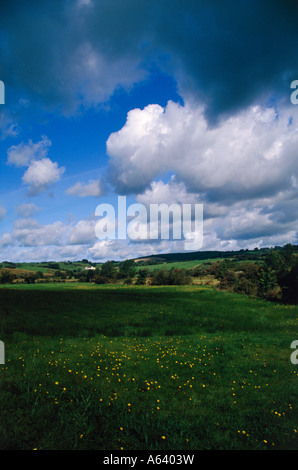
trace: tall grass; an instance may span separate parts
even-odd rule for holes
[[[297,420],[298,416],[297,383],[297,367],[290,362],[290,343],[297,338],[297,307],[277,305],[243,296],[193,287],[120,287],[79,285],[72,287],[57,284],[43,287],[32,285],[0,289],[0,338],[6,346],[6,364],[0,368],[0,449],[66,449],[147,450],[236,449],[297,449]]]

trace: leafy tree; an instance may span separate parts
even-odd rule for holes
[[[112,261],[108,261],[102,264],[100,272],[101,276],[102,276],[110,281],[114,280],[116,278],[117,274],[115,263]]]
[[[279,282],[280,285],[282,289],[282,295],[283,301],[291,303],[296,304],[298,303],[298,262],[296,262],[296,264],[287,272],[280,277]]]
[[[276,270],[280,269],[281,265],[282,265],[284,260],[280,250],[272,250],[265,258],[265,264],[270,268],[274,270]]]
[[[30,284],[36,283],[35,282],[37,278],[37,277],[36,273],[33,273],[32,271],[32,273],[25,275],[24,278],[25,283]]]
[[[285,270],[291,270],[294,266],[296,264],[295,249],[293,245],[289,243],[284,247],[284,255],[283,253],[284,259],[284,266]]]
[[[151,278],[151,285],[186,285],[191,283],[191,276],[187,273],[185,269],[172,268],[171,271],[162,269],[153,271]]]
[[[134,277],[136,273],[136,266],[134,261],[132,260],[124,260],[126,261],[121,262],[119,266],[119,275],[120,279],[125,279],[129,278],[130,279]]]
[[[60,269],[59,263],[51,262],[47,263],[46,266],[50,269]]]
[[[226,271],[224,275],[221,276],[219,287],[220,289],[229,290],[234,290],[234,288],[236,284],[237,279],[235,274],[233,270],[230,269]]]
[[[109,282],[108,278],[105,277],[100,274],[96,274],[93,278],[93,282],[96,284],[105,284]]]
[[[214,265],[214,268],[217,268],[217,275],[218,279],[222,279],[224,278],[227,271],[228,270],[233,266],[231,261],[229,260],[224,260],[224,261],[217,263],[215,267]]]
[[[248,295],[256,296],[258,292],[258,285],[254,283],[251,279],[249,279],[244,276],[242,276],[235,284],[233,291],[235,292],[242,293]]]
[[[276,275],[275,275],[273,270],[269,267],[265,267],[261,269],[261,270],[259,278],[259,293],[261,297],[268,297],[268,293],[273,291],[273,289],[277,287],[277,280]]]
[[[185,269],[172,268],[170,271],[169,276],[170,280],[172,285],[186,285],[191,283],[191,277]]]
[[[80,282],[91,282],[93,281],[95,277],[99,272],[98,270],[83,270],[76,274],[76,276]]]
[[[136,285],[142,285],[146,284],[146,282],[148,274],[148,270],[146,269],[140,269],[137,275]]]
[[[2,271],[0,275],[0,284],[7,284],[12,283],[16,276],[12,274],[8,271]]]

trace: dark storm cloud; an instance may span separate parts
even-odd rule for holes
[[[67,0],[38,2],[34,1],[2,0],[0,8],[1,22],[0,44],[1,52],[1,77],[9,86],[18,88],[45,106],[60,106],[71,112],[80,104],[93,105],[107,100],[118,86],[131,86],[145,75],[139,72],[154,61],[176,77],[181,91],[185,96],[190,94],[205,103],[209,120],[226,113],[230,114],[258,100],[267,99],[271,96],[289,99],[291,81],[298,78],[298,60],[297,5],[295,1],[261,0],[210,0],[206,2],[195,0],[163,0],[159,1],[129,0],[71,1]]]
[[[103,103],[111,95],[117,86],[130,84],[139,78],[137,70],[138,61],[134,60],[131,48],[122,47],[117,54],[113,45],[114,28],[111,20],[115,14],[111,9],[109,18],[104,10],[98,12],[99,16],[103,15],[109,24],[105,28],[97,27],[92,15],[87,14],[88,6],[76,1],[38,2],[32,1],[24,2],[3,0],[1,7],[1,33],[0,37],[1,63],[1,76],[8,87],[15,89],[29,97],[38,105],[43,105],[50,109],[57,107],[67,113],[75,112],[78,105]],[[118,45],[123,41],[118,35]]]
[[[275,96],[275,98],[285,97],[289,100],[289,89],[291,81],[298,75],[297,49],[298,45],[297,23],[298,15],[297,2],[276,0],[230,0],[225,1],[213,0],[207,2],[185,1],[180,12],[177,7],[181,2],[166,2],[172,6],[172,14],[167,22],[163,16],[158,33],[159,42],[182,64],[178,75],[187,90],[192,92],[207,105],[207,114],[210,119],[222,113],[232,113],[255,102]]]

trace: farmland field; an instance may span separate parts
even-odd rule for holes
[[[58,284],[50,283],[43,285],[3,285],[0,289],[0,339],[5,343],[5,364],[0,366],[0,449],[196,450],[207,449],[298,449],[298,366],[291,362],[291,343],[298,338],[298,306],[276,304],[243,295],[217,291],[211,288],[194,286],[171,287],[97,285],[80,283]]]
[[[206,258],[208,259],[198,260],[183,261],[169,262],[165,262],[157,264],[150,265],[150,264],[143,266],[138,266],[139,270],[140,269],[146,268],[148,271],[152,271],[156,270],[161,269],[169,270],[173,268],[184,269],[194,268],[205,263],[209,263],[218,261],[222,261],[222,258],[214,258],[210,259]]]

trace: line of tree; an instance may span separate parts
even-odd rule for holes
[[[288,244],[285,247],[272,250],[268,252],[261,262],[239,262],[232,260],[226,260],[214,263],[207,263],[193,270],[193,275],[200,277],[208,275],[212,275],[219,280],[219,288],[225,290],[261,297],[269,300],[297,304],[298,302],[298,258],[294,245]]]
[[[181,285],[190,284],[192,280],[190,273],[183,269],[172,268],[171,270],[161,269],[155,270],[151,272],[144,268],[139,270],[133,260],[125,260],[117,265],[112,261],[108,261],[102,264],[100,269],[84,272],[79,274],[78,277],[81,280],[86,279],[84,280],[99,284],[114,283],[120,281],[129,284],[135,283],[138,285],[152,284],[150,285]]]
[[[60,264],[52,264],[53,272],[51,276],[45,275],[41,272],[27,272],[23,277],[23,282],[27,283],[44,282],[63,282],[67,279],[75,279],[82,282],[90,282],[98,284],[116,283],[121,282],[128,284],[134,283],[138,285],[184,285],[192,283],[192,277],[202,277],[210,275],[218,280],[220,289],[261,297],[270,300],[298,304],[298,258],[297,247],[288,244],[284,247],[278,247],[266,251],[266,255],[256,261],[240,261],[236,259],[226,259],[216,262],[206,262],[193,269],[177,269],[179,268],[149,270],[144,267],[140,268],[133,260],[126,260],[122,262],[107,261],[94,269],[72,270],[64,271],[58,268]],[[14,282],[18,279],[15,273],[7,268],[0,270],[0,285]],[[81,260],[89,263],[88,260]]]

